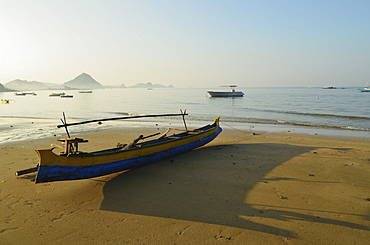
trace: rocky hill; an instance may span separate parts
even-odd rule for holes
[[[0,83],[0,92],[9,92],[14,91],[16,90],[12,90],[5,87]]]
[[[30,81],[18,79],[9,82],[4,84],[6,88],[17,90],[42,90],[65,89],[89,89],[102,88],[103,86],[95,80],[89,75],[85,73],[82,73],[82,74],[78,76],[72,80],[63,84],[45,83],[44,82]]]
[[[96,89],[105,87],[94,79],[88,74],[83,73],[78,76],[70,81],[60,84],[49,83],[17,79],[4,84],[3,88],[0,86],[0,92],[6,89],[21,90],[54,90],[59,89],[57,90],[82,89]],[[139,83],[135,85],[127,87],[129,88],[172,88],[172,85],[167,86],[160,84],[153,84],[150,82],[146,83]],[[107,88],[114,88],[118,87],[123,88],[127,88],[123,83],[119,86],[105,86]]]
[[[139,83],[135,85],[129,87],[134,88],[160,88],[173,87],[172,85],[166,86],[159,84],[153,84],[150,82],[146,83]]]
[[[44,84],[40,82],[23,80],[19,79],[16,79],[5,84],[6,87],[10,89],[21,90],[32,90],[47,89],[48,87]]]
[[[78,76],[72,80],[63,84],[63,85],[71,88],[82,89],[92,89],[101,88],[103,87],[100,83],[95,80],[89,75],[85,73],[82,73],[82,74]]]

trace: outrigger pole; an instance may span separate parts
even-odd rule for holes
[[[64,121],[63,119],[59,119],[62,121],[63,125],[66,125],[67,123],[64,111],[63,113]],[[65,129],[68,136],[70,139],[70,136],[67,126],[65,126]]]
[[[186,114],[186,110],[185,108],[184,113],[180,108],[180,110],[184,124],[186,132],[187,131],[188,131],[186,123],[185,118],[184,116],[188,114]]]
[[[115,120],[131,119],[135,118],[154,117],[174,116],[181,116],[183,117],[189,114],[186,114],[186,109],[185,112],[180,114],[168,114],[150,115],[133,116],[123,117],[119,117],[102,119],[92,120],[80,122],[75,123],[71,123],[67,124],[65,120],[64,121],[62,125],[57,125],[57,128],[65,127],[66,128],[69,126],[79,125],[84,124],[96,122],[106,121]]]

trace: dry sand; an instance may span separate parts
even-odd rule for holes
[[[202,148],[134,170],[91,179],[34,184],[32,176],[20,178],[14,175],[14,171],[36,166],[37,156],[33,149],[47,148],[55,139],[47,139],[5,144],[0,144],[0,244],[287,244],[368,244],[370,240],[370,139],[341,138],[288,134],[261,134],[253,135],[244,132],[224,130],[218,138]],[[127,142],[139,136],[139,131],[115,131],[93,132],[85,137],[91,142],[81,150],[90,150],[113,147],[118,141]]]

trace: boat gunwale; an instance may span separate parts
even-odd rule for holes
[[[149,149],[147,148],[158,146],[183,140],[202,135],[207,133],[218,128],[219,127],[218,118],[213,123],[194,130],[195,131],[200,130],[195,134],[188,134],[188,131],[180,133],[167,136],[162,139],[159,138],[139,143],[134,147],[122,151],[122,147],[111,148],[92,152],[81,152],[77,154],[61,155],[56,154],[51,150],[54,155],[58,157],[69,158],[76,158],[83,157],[81,158],[97,157],[106,156],[121,153],[131,152],[143,149]],[[170,137],[174,137],[181,134],[185,134],[184,136],[176,138],[167,138]],[[160,140],[158,143],[154,141]],[[149,143],[153,141],[153,144]]]

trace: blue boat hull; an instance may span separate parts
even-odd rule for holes
[[[358,89],[359,91],[364,92],[370,92],[370,89]]]

